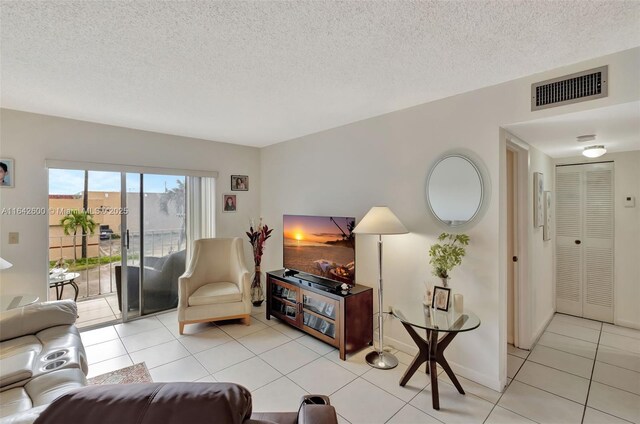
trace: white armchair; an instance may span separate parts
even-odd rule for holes
[[[250,281],[249,273],[245,265],[242,238],[212,238],[195,240],[192,258],[186,271],[179,279],[179,295],[178,310],[179,332],[183,334],[184,326],[188,324],[231,319],[242,319],[246,325],[250,325],[251,302]]]

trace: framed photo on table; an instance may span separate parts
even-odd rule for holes
[[[450,289],[448,288],[438,286],[434,286],[434,291],[432,301],[432,308],[434,309],[441,310],[447,312],[449,308]]]

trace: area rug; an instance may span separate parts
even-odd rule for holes
[[[153,382],[152,378],[144,362],[142,362],[131,366],[107,373],[88,379],[88,384],[91,385],[120,384],[145,383],[149,383]]]

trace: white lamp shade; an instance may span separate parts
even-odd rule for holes
[[[0,270],[5,269],[7,269],[13,266],[11,263],[7,261],[0,257]]]
[[[367,214],[363,218],[353,231],[355,234],[374,234],[379,235],[402,234],[408,233],[408,231],[393,212],[387,206],[377,206],[371,208]]]

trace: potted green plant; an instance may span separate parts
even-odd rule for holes
[[[444,287],[448,287],[449,273],[454,268],[462,263],[462,259],[466,253],[465,246],[469,244],[470,237],[465,234],[456,234],[442,233],[438,238],[439,243],[432,245],[429,250],[430,262],[433,268],[433,274],[441,278],[443,283]]]

